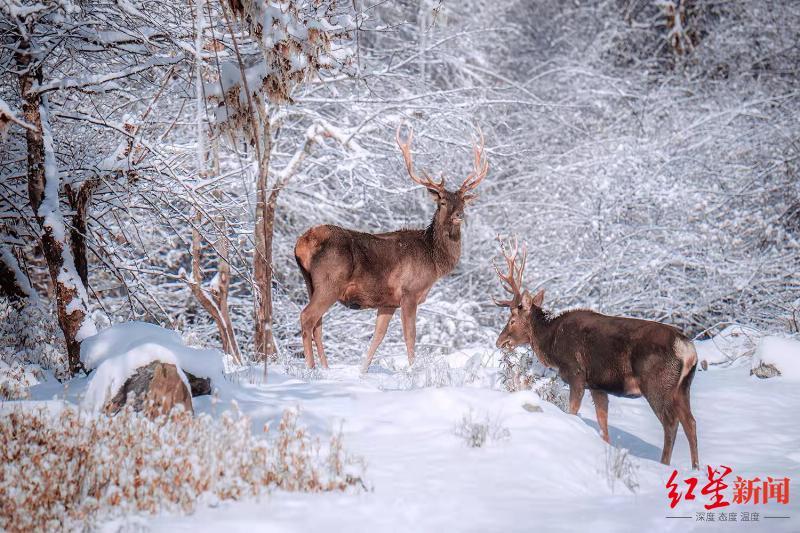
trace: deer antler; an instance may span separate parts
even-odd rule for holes
[[[474,169],[467,177],[458,191],[466,201],[474,200],[478,195],[468,193],[476,188],[486,176],[489,168],[488,161],[485,155],[484,145],[484,137],[482,132],[479,128],[479,144],[475,145],[473,149],[474,155]]]
[[[415,173],[413,169],[413,163],[410,151],[410,147],[413,137],[413,129],[409,128],[409,134],[404,143],[400,136],[401,127],[398,127],[396,134],[396,141],[402,153],[409,176],[415,182],[431,190],[441,192],[445,191],[443,176],[439,182],[435,182],[429,175],[424,174],[424,178],[419,178]]]
[[[495,304],[501,307],[511,307],[518,304],[521,300],[522,296],[522,284],[527,255],[527,249],[523,247],[520,266],[516,264],[519,249],[516,236],[513,240],[513,246],[509,243],[511,247],[511,253],[507,253],[507,245],[498,237],[497,239],[500,243],[501,251],[507,264],[508,274],[502,274],[497,264],[493,265],[498,276],[500,278],[502,287],[509,293],[513,295],[513,298],[509,300],[500,300],[493,298]]]

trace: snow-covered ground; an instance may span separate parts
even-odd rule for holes
[[[440,357],[421,356],[413,369],[408,369],[404,356],[378,358],[367,375],[360,375],[358,361],[334,364],[330,370],[307,373],[298,366],[271,369],[266,381],[260,368],[216,378],[217,397],[194,398],[195,411],[216,415],[236,404],[258,431],[267,423],[275,426],[286,408],[299,407],[303,423],[324,441],[342,427],[346,452],[363,459],[367,490],[342,493],[305,494],[276,491],[260,499],[201,506],[193,515],[131,516],[102,525],[104,530],[225,531],[512,531],[682,531],[740,527],[752,531],[800,531],[795,479],[800,479],[800,390],[793,364],[800,360],[800,341],[766,336],[760,340],[750,333],[730,328],[711,340],[698,343],[698,353],[712,363],[708,371],[697,371],[692,388],[692,405],[697,422],[702,470],[691,472],[687,440],[679,429],[671,467],[661,465],[662,428],[644,399],[611,398],[609,413],[611,448],[600,439],[593,406],[587,392],[578,416],[570,416],[532,392],[507,393],[497,386],[498,351],[476,348]],[[735,478],[791,478],[789,504],[734,504],[711,512],[759,513],[759,522],[720,525],[695,520],[711,497],[698,494],[707,481],[705,465],[730,467],[724,498],[731,501]],[[84,359],[93,366],[120,364],[106,374],[116,376],[144,344],[131,340],[133,332],[145,332],[150,344],[161,342],[178,359],[198,355],[191,369],[203,374],[200,362],[212,352],[185,348],[177,334],[157,327],[126,324],[107,330],[85,344]],[[96,372],[63,385],[51,379],[31,388],[31,400],[62,398],[88,408],[86,400],[96,394],[102,374]],[[679,481],[691,476],[699,478],[696,501],[682,501],[671,510],[666,485],[675,467]],[[466,417],[477,423],[485,422],[498,437],[474,448],[456,430]],[[755,360],[773,361],[785,375],[763,380],[749,374]],[[612,463],[623,458],[622,448],[630,452],[622,466],[633,472],[614,477]],[[222,366],[204,365],[219,373]]]
[[[459,353],[440,361],[435,373],[419,371],[414,375],[403,369],[402,358],[385,358],[365,376],[359,376],[357,364],[336,364],[319,378],[306,381],[272,369],[266,382],[257,370],[221,384],[218,404],[207,398],[195,398],[196,411],[219,412],[234,399],[257,428],[268,422],[276,423],[285,407],[300,406],[304,423],[322,437],[343,426],[346,450],[364,459],[368,492],[312,494],[276,492],[259,500],[220,503],[187,516],[130,517],[107,524],[106,530],[141,527],[155,531],[503,531],[672,531],[744,528],[749,531],[799,531],[800,521],[796,495],[790,494],[790,505],[732,505],[721,510],[728,512],[759,512],[759,522],[727,524],[696,522],[696,514],[709,500],[703,496],[670,509],[665,485],[673,469],[658,463],[662,441],[662,428],[643,399],[611,399],[609,418],[612,443],[630,450],[638,487],[634,493],[620,480],[610,483],[607,464],[613,455],[598,435],[593,406],[587,392],[579,416],[569,416],[531,392],[509,393],[487,387],[493,369],[465,372],[460,368],[481,358],[478,349],[473,357]],[[800,427],[795,420],[800,404],[800,390],[792,380],[777,378],[762,380],[749,375],[749,358],[743,358],[725,367],[697,373],[693,386],[693,409],[697,420],[702,464],[731,466],[726,499],[731,499],[734,476],[800,478]],[[488,419],[494,426],[507,428],[511,436],[472,449],[453,430],[470,409],[475,420]],[[705,471],[691,473],[687,441],[680,430],[672,459],[682,478],[694,475],[700,478],[700,488],[706,482]],[[442,379],[443,366],[450,367],[450,380],[461,386],[417,386]],[[76,401],[82,393],[82,380],[75,380],[66,395]],[[34,391],[37,398],[60,392],[53,385],[44,384]],[[792,517],[788,519],[766,519],[772,515]],[[492,361],[489,351],[482,360]]]

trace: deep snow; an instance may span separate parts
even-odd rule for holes
[[[759,531],[799,531],[798,498],[792,494],[789,505],[730,505],[725,512],[759,512],[761,516],[792,515],[791,519],[764,519],[757,522],[719,525],[694,521],[706,500],[703,496],[670,510],[665,485],[672,469],[658,463],[662,441],[662,428],[643,399],[611,399],[609,421],[612,443],[630,449],[637,469],[638,493],[632,493],[619,481],[612,492],[606,477],[606,445],[600,440],[590,397],[586,394],[579,417],[567,415],[530,392],[512,394],[475,386],[390,390],[391,375],[379,368],[360,378],[355,365],[335,365],[321,380],[305,381],[273,372],[265,385],[256,376],[222,387],[222,404],[235,399],[256,426],[277,420],[285,406],[300,405],[304,422],[321,435],[343,425],[346,449],[366,459],[366,479],[372,491],[353,494],[294,494],[277,492],[260,501],[226,502],[188,516],[133,517],[107,525],[111,531],[122,525],[143,525],[155,531],[477,531],[686,531],[704,531],[723,527]],[[794,418],[800,403],[800,389],[782,377],[764,380],[749,376],[749,365],[745,362],[696,374],[692,399],[698,426],[701,464],[730,466],[734,472],[725,479],[732,488],[734,477],[791,477],[793,484],[800,475],[800,428]],[[470,408],[495,420],[510,430],[510,439],[478,448],[468,448],[452,429]],[[672,459],[680,475],[696,475],[704,484],[704,471],[691,473],[687,441],[680,430]],[[197,400],[196,409],[210,411],[221,409],[206,398]],[[521,406],[526,403],[542,406],[543,412],[530,412]],[[465,358],[457,355],[450,359],[457,367]],[[674,515],[691,516],[686,519],[667,519]]]
[[[444,357],[420,356],[414,369],[408,369],[404,356],[378,358],[367,375],[360,375],[358,362],[335,364],[329,371],[304,372],[297,366],[283,371],[272,368],[265,383],[261,368],[215,380],[218,398],[194,398],[195,411],[217,414],[236,403],[257,430],[269,422],[274,428],[285,408],[300,407],[302,422],[323,440],[342,426],[346,451],[364,459],[367,492],[300,494],[277,491],[259,500],[219,503],[190,515],[131,516],[102,525],[106,531],[141,527],[153,531],[484,531],[703,531],[722,528],[744,528],[748,531],[800,531],[797,496],[790,492],[790,504],[731,505],[721,510],[792,517],[722,525],[694,521],[708,499],[704,495],[670,509],[665,485],[675,467],[681,479],[695,475],[705,485],[705,465],[732,467],[725,498],[730,501],[735,477],[790,477],[792,492],[800,475],[800,426],[796,422],[800,391],[791,377],[760,379],[750,375],[751,355],[730,357],[696,375],[692,388],[692,404],[698,427],[701,472],[691,472],[687,440],[679,429],[671,468],[659,464],[663,436],[661,426],[644,399],[611,398],[608,421],[613,445],[630,450],[638,489],[632,491],[606,473],[612,450],[600,439],[590,396],[587,392],[578,417],[568,415],[530,391],[511,394],[496,388],[498,352],[474,348]],[[108,329],[84,344],[83,361],[97,368],[154,343],[174,350],[180,358],[191,355],[175,332],[135,324]],[[453,430],[468,412],[507,430],[511,437],[471,449]],[[93,376],[71,380],[65,387],[50,379],[30,389],[33,400],[61,397],[78,405],[91,395]],[[187,363],[197,366],[203,358]]]

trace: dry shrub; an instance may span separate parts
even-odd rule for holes
[[[297,424],[297,412],[286,410],[273,439],[253,435],[249,418],[228,411],[216,419],[204,414],[195,417],[180,408],[151,421],[127,407],[114,417],[82,412],[70,406],[56,412],[44,408],[20,409],[4,413],[0,419],[0,529],[16,531],[71,529],[129,513],[192,512],[199,499],[237,499],[258,495],[272,487],[292,491],[323,491],[342,490],[355,485],[362,486],[361,479],[350,472],[357,463],[344,454],[340,435],[334,436],[325,455],[318,442]]]
[[[477,417],[471,408],[454,427],[454,434],[463,439],[465,443],[468,447],[476,448],[483,447],[488,441],[497,442],[510,439],[510,430],[502,425],[501,421],[497,418],[493,418],[486,414],[482,417]]]
[[[548,369],[539,363],[532,352],[528,351],[523,352],[512,351],[504,353],[500,362],[499,380],[504,389],[510,392],[533,390],[543,400],[555,405],[563,411],[568,413],[568,393],[563,382],[554,371]]]
[[[637,492],[639,488],[638,477],[638,465],[635,464],[628,450],[624,448],[620,448],[609,445],[605,447],[605,455],[604,472],[606,480],[613,493],[618,482],[620,482],[632,492]]]
[[[555,405],[564,412],[569,412],[569,393],[561,379],[555,376],[549,378],[545,377],[538,380],[533,387],[533,389],[541,399]]]
[[[772,364],[766,363],[761,361],[757,367],[751,369],[750,375],[754,375],[762,379],[766,379],[778,376],[782,375],[781,374],[780,370]]]
[[[509,392],[514,392],[532,389],[532,385],[538,376],[534,373],[533,354],[529,352],[505,351],[500,361],[500,369],[499,376],[502,386]]]
[[[42,370],[38,365],[30,364],[23,364],[17,361],[13,361],[9,364],[0,356],[0,400],[9,400],[28,399],[30,396],[29,387],[37,383],[46,379]]]

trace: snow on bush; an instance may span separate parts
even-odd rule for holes
[[[494,418],[487,414],[477,418],[472,408],[463,415],[461,420],[456,425],[454,429],[454,434],[464,440],[467,446],[475,448],[482,447],[488,442],[495,442],[510,439],[510,430],[502,425],[498,418]]]
[[[129,406],[113,417],[80,411],[70,406],[48,403],[44,407],[7,409],[0,417],[0,530],[13,531],[82,529],[98,521],[132,513],[192,512],[198,502],[237,499],[259,495],[272,488],[294,491],[340,491],[362,483],[354,469],[357,463],[344,454],[340,434],[333,435],[325,454],[316,438],[312,439],[305,429],[297,425],[297,412],[286,410],[274,438],[266,438],[252,434],[250,419],[228,411],[216,419],[204,414],[196,417],[179,408],[153,420],[134,412]]]
[[[9,400],[26,399],[30,397],[29,388],[46,379],[43,371],[38,365],[32,364],[22,364],[18,361],[12,361],[10,364],[0,358],[0,400]]]
[[[534,354],[530,351],[520,352],[521,351],[504,351],[500,361],[500,371],[499,375],[500,383],[507,392],[515,392],[525,390],[529,390],[537,376],[535,375]]]
[[[427,302],[419,317],[417,327],[420,332],[418,340],[419,344],[445,347],[453,349],[457,349],[486,343],[494,333],[481,326],[477,321],[476,316],[480,309],[480,305],[472,301],[448,301],[437,294]]]
[[[771,377],[778,375],[791,380],[800,381],[800,341],[795,339],[775,336],[767,336],[762,338],[757,347],[751,363],[751,373],[761,377]]]
[[[568,412],[568,393],[563,382],[552,369],[544,367],[532,351],[528,350],[522,351],[516,350],[504,352],[500,360],[499,374],[499,384],[509,392],[532,390],[543,400],[555,405],[564,412]]]
[[[554,370],[543,365],[531,350],[522,350],[504,351],[501,356],[499,362],[498,384],[509,392],[514,392],[533,389],[549,402],[559,404],[555,399],[555,393],[562,384]],[[542,396],[544,394],[548,397]]]
[[[379,387],[384,390],[407,390],[431,387],[440,387],[476,385],[489,381],[482,359],[482,350],[469,350],[476,353],[471,355],[467,352],[458,352],[448,355],[440,353],[418,352],[413,365],[407,366],[405,356],[380,358],[377,363],[387,373],[379,378]]]
[[[179,333],[156,325],[142,322],[126,322],[111,327],[84,341],[81,346],[81,360],[88,369],[95,369],[91,376],[86,392],[83,405],[89,409],[100,410],[109,398],[113,397],[126,380],[135,373],[136,369],[156,361],[173,364],[179,369],[179,374],[188,387],[188,382],[183,371],[187,371],[198,377],[211,377],[213,381],[221,379],[223,372],[222,353],[216,350],[197,349],[185,346]]]
[[[704,361],[709,365],[731,364],[739,358],[749,356],[754,353],[758,339],[761,335],[756,329],[737,325],[730,325],[711,338],[694,342],[700,364]]]
[[[564,382],[557,376],[543,377],[536,381],[532,388],[542,400],[546,401],[555,405],[564,412],[568,412],[569,408],[569,395],[568,390],[565,386]]]
[[[13,302],[6,298],[0,298],[0,399],[19,399],[28,397],[28,388],[46,379],[44,370],[52,371],[56,378],[61,379],[66,378],[68,368],[65,348],[61,332],[52,318],[52,311],[43,300]]]

